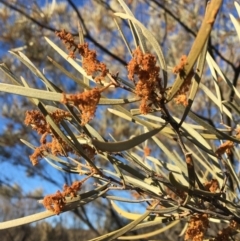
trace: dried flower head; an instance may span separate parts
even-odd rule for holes
[[[74,182],[73,182],[71,186],[69,186],[66,184],[64,185],[63,190],[63,194],[66,198],[66,196],[70,196],[72,198],[77,196],[77,192],[81,190],[82,185],[82,181],[76,181]]]
[[[233,142],[228,140],[228,141],[225,142],[219,146],[215,152],[218,157],[220,158],[222,154],[223,155],[225,152],[228,156],[229,155],[232,153],[232,148],[234,147],[234,143]]]
[[[52,194],[45,196],[43,200],[43,204],[45,207],[47,209],[54,212],[54,213],[58,215],[63,209],[65,205],[65,198],[61,192],[59,191],[57,191],[56,194]]]
[[[66,197],[68,197],[73,198],[77,196],[77,193],[81,190],[82,184],[91,176],[87,176],[87,177],[80,181],[77,181],[73,182],[71,186],[68,186],[66,183],[63,187],[63,192],[57,191],[56,194],[52,194],[45,196],[42,203],[45,208],[49,210],[55,212],[53,213],[59,214],[63,209],[66,204]]]
[[[62,102],[65,103],[69,102],[67,101],[73,102],[73,105],[77,106],[81,111],[81,118],[82,122],[81,125],[84,125],[92,119],[95,113],[97,106],[98,103],[101,96],[101,90],[97,89],[99,88],[94,88],[94,89],[83,92],[84,93],[70,94],[66,95],[64,94]]]
[[[184,76],[185,74],[185,65],[187,65],[187,57],[188,56],[185,55],[181,56],[180,61],[180,63],[176,66],[173,68],[173,73],[177,74],[181,74],[179,75]]]
[[[144,156],[149,156],[151,153],[151,149],[149,147],[145,146],[144,149]]]
[[[53,137],[51,142],[47,142],[44,144],[43,144],[35,149],[33,154],[29,156],[29,157],[31,161],[34,166],[38,164],[38,160],[42,158],[45,155],[49,153],[50,153],[56,156],[60,155],[63,156],[70,152],[72,153],[74,152],[72,148],[67,145],[61,138]]]
[[[48,122],[47,122],[45,117],[40,111],[36,110],[31,110],[33,111],[28,111],[26,112],[25,123],[27,125],[31,125],[33,129],[37,131],[37,133],[41,136],[40,140],[41,146],[37,147],[32,155],[30,155],[30,159],[33,165],[37,165],[38,163],[38,159],[42,158],[44,156],[44,152],[48,153],[52,153],[54,155],[65,155],[69,152],[73,152],[72,148],[69,147],[60,137],[55,134],[53,134],[51,127]],[[70,113],[66,111],[58,109],[50,114],[56,125],[60,126],[61,121],[66,118],[70,116]],[[52,140],[51,142],[47,142],[47,135],[48,137],[49,135]]]
[[[73,149],[70,147],[60,138],[53,137],[52,140],[52,142],[47,143],[48,148],[53,155],[57,156],[59,155],[64,156],[68,153],[71,152],[69,153],[74,153]]]
[[[96,82],[101,80],[107,75],[108,71],[108,70],[105,64],[97,60],[97,56],[96,51],[90,50],[87,43],[79,44],[75,43],[73,36],[69,33],[64,30],[60,31],[56,31],[56,35],[62,40],[65,45],[67,45],[67,49],[70,50],[69,55],[70,58],[76,58],[75,53],[78,52],[83,58],[83,68],[86,72],[89,75],[93,76],[96,72],[100,72],[100,76],[96,76],[95,78]]]
[[[31,125],[32,129],[37,131],[37,133],[42,135],[46,133],[50,133],[51,131],[50,126],[47,122],[44,116],[40,111],[36,110],[32,110],[30,111],[26,111],[25,115],[25,119],[24,123],[27,125]]]
[[[46,142],[46,137],[48,134],[52,134],[51,126],[49,124],[46,120],[45,116],[39,111],[37,110],[32,110],[30,111],[26,111],[25,121],[24,121],[26,125],[31,125],[32,129],[36,131],[40,135],[42,135],[41,142],[43,144],[47,143]],[[69,112],[62,110],[59,109],[49,114],[55,122],[55,124],[59,126],[61,121],[65,118],[71,116]]]
[[[136,75],[138,79],[138,80],[135,87],[135,91],[138,96],[142,98],[140,109],[141,113],[145,114],[150,113],[151,109],[148,105],[148,101],[156,101],[156,95],[155,91],[158,89],[161,93],[161,89],[160,82],[161,84],[161,79],[159,76],[160,67],[156,66],[156,58],[154,55],[150,54],[143,54],[139,46],[137,48],[133,53],[133,57],[131,61],[129,62],[127,67],[128,73],[128,78],[133,81],[136,82],[133,77]]]
[[[189,222],[188,227],[185,234],[185,240],[200,241],[202,241],[204,237],[204,234],[209,226],[208,214],[197,214],[193,216],[192,216]]]
[[[174,97],[176,104],[183,104],[185,106],[189,105],[188,104],[188,99],[186,93],[182,94],[178,94],[175,98]]]
[[[33,154],[29,156],[30,160],[31,161],[33,166],[37,165],[38,163],[38,159],[43,157],[43,154],[47,147],[44,145],[40,145],[42,146],[38,147],[35,149]]]

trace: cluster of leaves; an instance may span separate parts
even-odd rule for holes
[[[172,69],[176,76],[172,86],[169,86],[167,66],[162,50],[152,33],[137,20],[124,2],[118,0],[125,12],[114,15],[128,20],[136,45],[134,50],[129,50],[132,57],[127,66],[128,78],[111,72],[111,67],[97,60],[96,51],[90,50],[87,43],[77,43],[73,36],[64,30],[56,33],[63,41],[69,51],[68,55],[47,37],[46,42],[83,76],[83,81],[75,80],[84,91],[76,94],[65,93],[36,68],[29,58],[20,51],[11,53],[30,69],[46,86],[46,90],[30,88],[26,80],[16,76],[2,63],[0,67],[14,84],[0,84],[0,90],[6,92],[28,97],[40,110],[27,111],[25,122],[41,135],[39,148],[24,140],[21,141],[34,150],[30,159],[35,166],[41,158],[60,171],[88,175],[85,179],[75,182],[70,186],[65,185],[62,192],[46,196],[41,202],[49,210],[19,219],[17,225],[29,223],[80,207],[101,197],[109,199],[113,207],[119,214],[132,221],[122,228],[91,240],[113,240],[117,239],[139,240],[144,235],[122,236],[127,232],[169,222],[168,226],[153,232],[145,233],[144,237],[154,236],[175,225],[182,219],[189,220],[186,224],[185,240],[203,241],[211,222],[225,222],[230,224],[211,240],[228,240],[239,228],[240,221],[238,196],[237,192],[240,187],[239,179],[229,157],[234,153],[238,158],[239,152],[234,144],[239,143],[239,129],[236,127],[236,135],[229,134],[229,128],[216,128],[190,110],[200,88],[219,109],[220,114],[234,120],[229,107],[240,112],[234,102],[222,101],[218,83],[215,81],[216,95],[208,90],[206,86],[200,82],[206,59],[214,79],[219,75],[239,99],[240,94],[234,86],[222,73],[219,67],[207,52],[208,39],[222,1],[213,0],[208,4],[202,25],[188,55],[181,58],[179,64]],[[145,132],[125,141],[109,141],[90,125],[93,117],[97,119],[102,117],[95,116],[96,108],[101,105],[111,105],[109,112],[135,124]],[[114,201],[145,203],[145,212],[141,214],[129,213],[121,209]],[[111,99],[102,95],[113,86],[116,91],[124,91],[130,94],[128,98]],[[135,191],[139,195],[128,199],[120,195],[111,196],[107,194],[111,190]],[[89,191],[80,193],[82,185],[89,177],[94,177],[97,187]],[[162,141],[160,135],[179,144],[179,153],[173,152]],[[142,143],[152,139],[156,151],[150,151],[148,147],[140,150],[145,158],[141,158],[137,153]],[[109,164],[108,168],[100,166],[95,162],[96,158],[105,159]],[[8,228],[16,225],[14,220],[0,224],[2,228]],[[156,156],[160,151],[168,157],[167,163]],[[240,37],[240,25],[232,15],[233,22]],[[60,65],[56,65],[64,74],[72,75]],[[148,52],[147,41],[152,47],[156,54]],[[182,116],[176,116],[172,109],[181,111]],[[221,145],[216,148],[216,140],[221,141]],[[78,53],[82,59],[78,62]],[[240,7],[236,2],[237,11]],[[127,40],[122,36],[127,45]],[[137,148],[133,153],[132,148]]]

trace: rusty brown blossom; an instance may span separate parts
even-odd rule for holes
[[[43,202],[44,207],[49,210],[54,212],[55,214],[59,214],[63,209],[65,205],[65,198],[60,191],[57,191],[56,194],[51,194],[44,197]]]
[[[37,131],[38,134],[43,135],[46,133],[51,133],[51,129],[49,124],[47,122],[44,116],[40,111],[36,110],[32,110],[30,111],[26,111],[25,115],[25,119],[24,123],[27,125],[31,125],[32,129],[36,131]]]
[[[108,70],[105,64],[97,60],[97,56],[96,51],[92,50],[90,50],[87,43],[79,44],[75,43],[73,36],[69,33],[64,30],[61,31],[56,31],[56,35],[60,38],[67,47],[67,48],[70,52],[69,53],[69,57],[72,58],[76,58],[76,52],[80,54],[83,58],[83,64],[82,66],[88,75],[93,76],[97,73],[95,72],[100,72],[100,75],[96,76],[94,80],[98,81],[102,80],[107,74]]]
[[[223,155],[225,152],[227,155],[231,155],[232,151],[233,146],[234,148],[234,144],[233,142],[228,140],[228,141],[225,142],[219,146],[215,152],[218,157],[220,158],[222,154]]]
[[[185,234],[185,240],[200,241],[202,241],[204,237],[204,234],[207,230],[209,226],[208,214],[197,214],[193,216],[192,216],[189,222],[188,227]]]
[[[63,99],[62,101],[63,103],[72,102],[74,106],[77,106],[81,111],[81,121],[82,119],[81,125],[85,125],[88,122],[93,118],[99,101],[101,96],[101,90],[100,90],[97,88],[93,88],[93,89],[80,93],[74,94],[70,94],[66,95],[66,94],[63,95]]]
[[[70,197],[72,198],[77,196],[77,192],[81,190],[82,182],[80,181],[74,181],[71,186],[68,186],[66,183],[63,188],[63,192],[61,192],[58,190],[55,194],[51,194],[44,197],[43,202],[44,207],[49,210],[54,212],[55,214],[59,214],[63,209],[66,203],[66,197]]]
[[[59,214],[64,208],[66,204],[66,197],[72,198],[76,197],[78,193],[81,189],[83,183],[93,175],[91,174],[82,180],[73,182],[70,186],[66,184],[63,186],[63,190],[61,193],[59,190],[54,194],[52,194],[45,196],[42,203],[45,208],[49,210],[54,212],[55,214]]]
[[[56,156],[59,155],[65,155],[69,152],[73,152],[72,148],[69,147],[60,137],[53,133],[51,127],[48,122],[47,122],[45,117],[40,111],[36,110],[31,110],[33,111],[27,111],[26,113],[25,120],[25,124],[27,125],[31,125],[32,128],[40,135],[41,135],[40,140],[41,145],[35,149],[34,154],[30,155],[30,159],[33,165],[37,165],[38,164],[38,160],[44,156],[44,153],[51,153]],[[61,121],[66,118],[70,116],[70,113],[66,111],[59,109],[49,114],[57,125],[60,126]],[[47,142],[47,136],[49,136],[52,140],[51,142]]]
[[[149,156],[151,153],[151,149],[147,146],[146,146],[143,148],[144,152],[144,156]]]
[[[70,152],[72,153],[74,152],[72,148],[67,145],[61,138],[57,138],[53,136],[51,142],[46,142],[48,143],[43,144],[35,149],[33,154],[29,156],[30,159],[33,165],[37,165],[38,164],[38,160],[40,159],[47,154],[50,153],[56,156],[64,156],[68,153]]]
[[[30,111],[26,111],[24,124],[31,126],[33,130],[37,131],[38,134],[43,136],[42,137],[41,140],[41,144],[45,144],[46,142],[46,137],[48,134],[52,134],[52,132],[50,124],[47,122],[45,117],[40,111],[36,110],[32,110]],[[71,116],[69,112],[62,110],[59,109],[55,111],[50,113],[50,115],[56,124],[57,125],[59,126],[60,122],[67,117],[69,117]]]
[[[158,89],[161,93],[161,79],[159,76],[160,69],[161,68],[156,65],[156,57],[153,55],[148,53],[144,54],[141,50],[139,46],[134,52],[133,50],[133,57],[131,61],[129,63],[127,67],[128,73],[128,78],[133,81],[136,85],[135,88],[135,92],[142,100],[141,99],[140,109],[141,113],[146,114],[150,112],[151,110],[150,106],[148,104],[149,101],[153,101],[152,102],[156,101],[156,95],[155,91]],[[136,82],[134,78],[135,74],[137,76],[137,80]]]

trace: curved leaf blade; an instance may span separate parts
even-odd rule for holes
[[[154,129],[148,132],[132,138],[126,141],[116,142],[112,143],[106,142],[102,142],[98,140],[92,140],[92,144],[99,150],[101,151],[114,152],[118,152],[127,150],[132,148],[138,145],[160,132],[163,127],[155,129]]]

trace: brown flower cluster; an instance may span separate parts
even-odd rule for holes
[[[212,179],[211,181],[205,183],[204,186],[206,190],[211,192],[213,193],[217,193],[215,192],[219,189],[219,185],[217,180],[216,179]]]
[[[64,30],[60,31],[56,31],[56,35],[62,40],[65,45],[67,45],[67,49],[70,50],[69,57],[74,58],[76,58],[75,53],[78,52],[83,58],[83,67],[87,74],[93,76],[97,71],[101,73],[100,76],[96,76],[95,80],[98,81],[102,80],[107,74],[108,70],[105,64],[97,60],[97,56],[96,51],[90,50],[87,43],[79,44],[75,43],[73,36],[69,33]]]
[[[24,123],[27,125],[31,125],[32,129],[36,131],[37,131],[37,133],[43,137],[41,141],[41,143],[44,143],[45,139],[45,138],[51,131],[50,125],[47,122],[44,116],[40,111],[36,110],[31,110],[33,111],[26,111],[25,115],[25,119]]]
[[[173,72],[173,73],[178,74],[178,73],[183,76],[185,75],[185,66],[187,63],[187,57],[188,56],[184,55],[182,57],[181,55],[180,63],[176,66],[174,67]]]
[[[40,157],[41,159],[44,154],[44,152],[51,153],[54,155],[65,155],[67,151],[68,152],[72,152],[73,150],[59,137],[55,135],[57,134],[53,134],[51,127],[47,122],[44,116],[40,111],[36,110],[31,110],[33,111],[27,111],[26,113],[25,120],[25,124],[27,125],[31,125],[32,128],[41,136],[40,140],[41,146],[37,147],[34,152],[30,157],[30,159],[33,165],[34,165],[38,164],[38,160]],[[50,115],[56,124],[59,125],[61,121],[65,118],[70,116],[70,114],[66,111],[61,110],[57,110],[53,112]],[[47,142],[47,136],[50,136],[52,140],[51,142]]]
[[[101,90],[97,88],[93,88],[93,89],[83,92],[84,93],[71,94],[65,95],[67,94],[63,94],[63,98],[62,102],[65,104],[69,102],[72,102],[74,106],[77,106],[81,111],[81,121],[82,119],[81,125],[85,125],[88,121],[92,119],[94,115],[99,101],[101,96]]]
[[[52,141],[45,144],[43,144],[35,149],[34,153],[31,155],[29,157],[31,161],[34,166],[38,164],[38,160],[48,153],[51,153],[56,156],[66,156],[68,152],[73,152],[73,149],[66,144],[62,139],[58,137],[52,136]]]
[[[52,211],[56,214],[59,214],[63,209],[66,203],[66,197],[70,197],[72,198],[77,196],[77,192],[81,190],[81,188],[83,181],[74,181],[71,186],[69,186],[65,184],[63,188],[63,192],[57,191],[56,194],[52,194],[45,196],[43,200],[43,204],[45,208]]]
[[[175,100],[177,104],[182,104],[185,106],[189,105],[188,104],[187,95],[188,90],[189,92],[189,88],[191,84],[191,80],[194,74],[193,69],[188,76],[185,76],[185,67],[188,63],[187,62],[187,56],[185,55],[183,55],[180,60],[180,63],[176,66],[174,67],[173,72],[176,74],[180,74],[181,77],[185,78],[184,82],[176,94]]]
[[[225,142],[219,146],[215,152],[215,153],[220,159],[221,155],[223,155],[225,152],[228,156],[229,155],[232,153],[232,148],[234,147],[234,143],[233,142],[228,140],[228,141]]]
[[[208,214],[197,214],[193,216],[192,216],[189,222],[187,230],[185,234],[185,240],[200,241],[202,241],[204,237],[204,234],[207,230],[209,226]]]
[[[33,111],[26,111],[26,114],[24,123],[27,125],[31,125],[32,129],[37,131],[38,134],[43,136],[42,137],[41,140],[41,144],[45,144],[46,142],[46,136],[51,133],[52,133],[51,128],[51,127],[47,122],[44,116],[40,111],[36,110],[31,110]],[[59,110],[59,109],[50,114],[53,119],[58,126],[62,120],[67,117],[69,117],[71,116],[69,112],[63,110]]]
[[[228,141],[225,142],[219,146],[215,152],[215,153],[220,159],[221,155],[223,155],[225,152],[227,155],[231,155],[232,154],[232,150],[234,146],[234,142],[228,140]],[[235,129],[236,133],[235,137],[238,139],[240,139],[240,128],[236,128],[238,129]]]
[[[147,146],[146,146],[143,148],[144,152],[144,156],[149,156],[151,153],[151,149]]]
[[[156,66],[156,58],[154,55],[150,54],[143,54],[139,46],[134,52],[133,50],[133,57],[131,61],[129,62],[127,67],[128,71],[128,78],[133,81],[135,82],[134,79],[135,74],[138,78],[138,80],[135,87],[135,91],[138,96],[142,98],[140,106],[140,109],[141,113],[146,114],[148,113],[152,110],[148,104],[149,100],[150,101],[154,102],[156,99],[155,95],[156,97],[155,90],[159,89],[161,93],[161,79],[159,76],[160,67]]]

